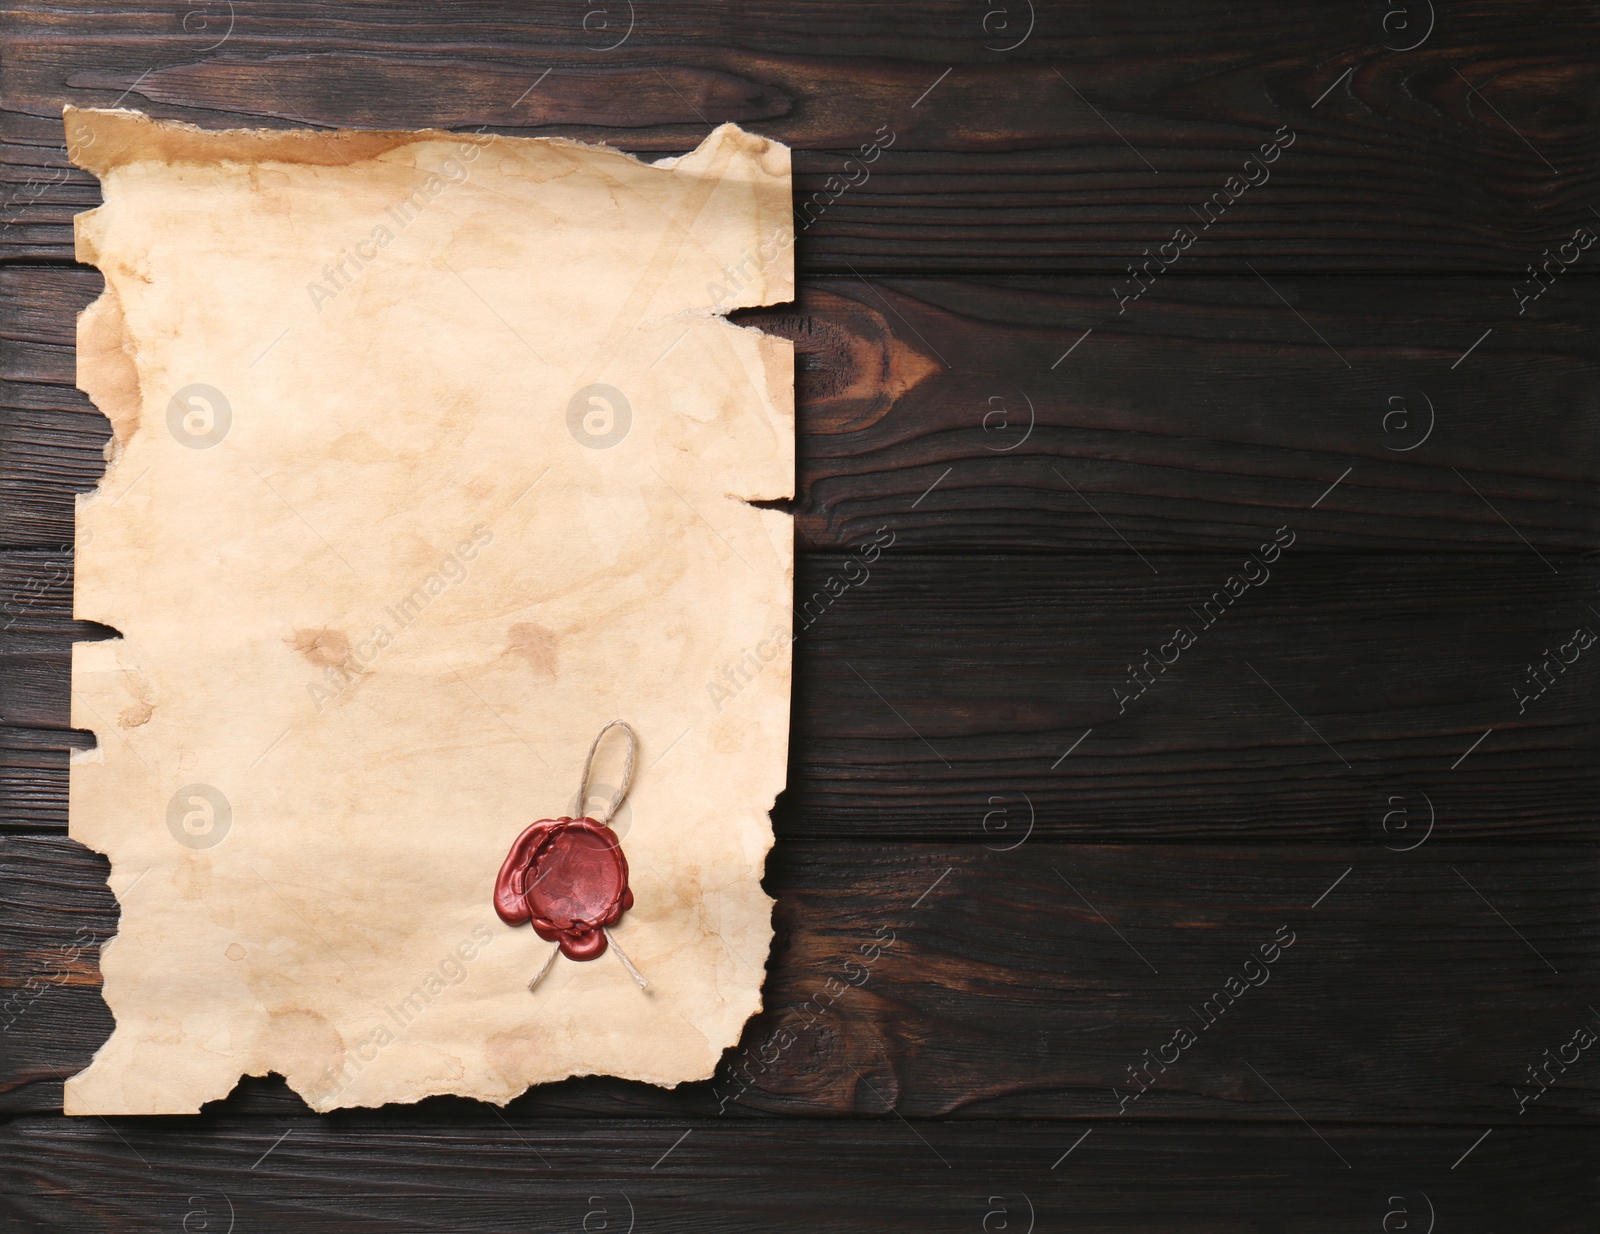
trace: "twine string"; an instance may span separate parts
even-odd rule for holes
[[[553,946],[544,964],[539,971],[530,981],[527,988],[531,994],[536,987],[550,971],[557,956],[560,952],[559,946]]]
[[[593,761],[603,738],[612,728],[621,728],[627,740],[627,752],[620,785],[601,814],[591,815],[597,823],[609,826],[610,820],[620,807],[630,788],[635,768],[637,749],[637,737],[630,725],[620,718],[608,723],[600,730],[592,744],[585,763],[576,806],[578,811],[585,811],[589,797]]]
[[[602,929],[611,947],[641,990],[648,988],[650,983],[633,964],[608,929]]]

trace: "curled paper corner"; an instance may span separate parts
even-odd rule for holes
[[[792,345],[724,320],[726,310],[793,299],[788,150],[725,125],[688,155],[655,163],[571,141],[438,133],[214,132],[119,111],[66,111],[69,152],[103,179],[105,204],[76,219],[79,254],[102,269],[107,289],[79,319],[79,383],[114,425],[105,480],[79,499],[75,613],[123,631],[123,639],[75,644],[73,720],[99,742],[70,761],[70,835],[109,856],[123,918],[101,967],[116,1031],[66,1091],[69,1114],[193,1113],[249,1075],[278,1074],[316,1110],[406,1102],[448,1092],[504,1103],[532,1085],[583,1073],[670,1085],[709,1076],[760,1005],[773,902],[760,887],[787,751],[793,551],[791,517],[749,504],[794,492]],[[638,728],[644,747],[623,836],[637,893],[617,937],[653,981],[643,994],[616,965],[572,963],[527,993],[540,944],[496,919],[488,895],[506,843],[530,820],[559,813],[595,724],[619,713]],[[774,653],[729,676],[724,670],[757,640]]]

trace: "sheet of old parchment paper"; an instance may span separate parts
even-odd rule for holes
[[[503,1103],[530,1085],[589,1072],[669,1084],[708,1076],[760,1003],[772,904],[758,884],[772,837],[767,813],[786,776],[793,522],[746,501],[787,497],[793,486],[792,344],[726,322],[723,311],[793,298],[788,149],[725,124],[686,157],[652,163],[568,141],[438,133],[204,131],[123,111],[67,111],[68,150],[103,181],[105,205],[77,217],[77,256],[102,270],[107,288],[79,321],[79,382],[114,425],[105,480],[79,503],[75,614],[117,628],[122,638],[74,647],[73,722],[99,738],[70,768],[70,835],[109,856],[122,922],[101,956],[115,1033],[65,1092],[68,1114],[186,1113],[227,1094],[241,1074],[278,1073],[317,1110],[462,1094]],[[653,984],[641,992],[615,956],[557,963],[534,994],[525,987],[552,945],[499,922],[490,898],[507,846],[529,821],[574,812],[582,759],[602,724],[626,718],[641,736],[637,777],[617,820],[637,901],[612,934]]]

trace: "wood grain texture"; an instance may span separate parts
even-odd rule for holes
[[[1590,838],[1597,798],[1595,684],[1600,648],[1577,650],[1539,694],[1528,673],[1582,628],[1600,634],[1595,561],[1556,556],[1301,553],[1296,543],[1267,566],[1246,554],[931,556],[899,552],[803,555],[797,568],[794,721],[788,788],[774,814],[780,837],[988,839],[1004,818],[1048,838],[1376,839],[1430,814],[1446,837]],[[94,741],[69,727],[69,641],[105,635],[105,628],[71,621],[66,555],[0,553],[0,582],[15,624],[0,637],[0,749],[0,823],[11,829],[65,826],[66,751]],[[722,679],[688,685],[686,724],[711,707],[733,712],[762,629],[728,651]],[[1262,579],[1229,606],[1227,580]],[[1171,643],[1179,627],[1194,638],[1187,650]],[[107,727],[107,740],[139,740]]]
[[[477,128],[602,139],[644,152],[687,149],[716,122],[732,119],[797,147],[797,199],[825,204],[799,255],[804,270],[1120,270],[1171,235],[1282,127],[1295,137],[1263,187],[1245,195],[1190,259],[1197,269],[1495,270],[1514,275],[1594,218],[1598,72],[1584,50],[1596,32],[1592,12],[1568,0],[1505,7],[1482,0],[1452,7],[1448,22],[1414,4],[1405,31],[1384,5],[1355,4],[1266,12],[1209,0],[1174,15],[1162,0],[1035,5],[1031,35],[1007,51],[1023,28],[1024,5],[984,6],[950,0],[916,10],[824,0],[796,2],[778,22],[706,2],[642,10],[624,39],[627,4],[468,5],[441,11],[420,3],[322,4],[309,22],[300,6],[271,3],[164,9],[99,2],[19,5],[10,12],[2,159],[5,220],[0,247],[17,256],[70,257],[70,215],[96,203],[94,181],[65,167],[59,118],[62,103],[129,106],[214,127],[294,124]],[[894,142],[865,175],[846,158],[882,131]]]
[[[711,1080],[668,1091],[616,1080],[584,1079],[543,1087],[512,1103],[514,1111],[546,1115],[623,1114],[710,1119],[748,1115],[941,1117],[1089,1119],[1113,1128],[1158,1118],[1272,1122],[1289,1117],[1282,1100],[1313,1122],[1588,1124],[1600,1108],[1600,1064],[1571,1043],[1580,1028],[1600,1036],[1600,1015],[1587,1009],[1600,968],[1600,914],[1592,895],[1600,852],[1588,844],[1507,849],[1428,842],[1405,854],[1367,846],[1063,846],[1030,841],[1004,852],[967,845],[782,844],[765,881],[778,903],[763,1011]],[[116,929],[103,859],[64,840],[17,838],[0,842],[0,1023],[7,1048],[0,1100],[8,1110],[59,1109],[60,1077],[83,1066],[111,1029],[98,989],[98,948]],[[276,1083],[237,1094],[228,1104],[237,1113],[280,1114],[304,1109]],[[672,894],[642,877],[637,895]],[[483,1112],[473,1102],[450,1101],[451,1110]]]
[[[154,1120],[17,1120],[0,1132],[0,1213],[15,1234],[71,1229],[89,1234],[182,1229],[299,1234],[376,1234],[381,1231],[632,1230],[719,1234],[757,1230],[817,1234],[919,1230],[936,1234],[1069,1229],[1087,1234],[1269,1234],[1305,1230],[1427,1229],[1430,1210],[1439,1229],[1536,1230],[1544,1234],[1586,1234],[1593,1226],[1595,1132],[1500,1125],[1460,1170],[1449,1170],[1478,1129],[1206,1128],[1178,1125],[1099,1129],[1061,1161],[1081,1131],[1027,1124],[798,1121],[758,1124],[739,1119],[698,1126],[674,1148],[682,1124],[620,1120],[503,1120],[480,1108],[470,1122],[425,1117],[357,1116],[298,1122],[202,1118],[167,1127]]]
[[[1504,279],[1318,278],[1267,283],[1249,276],[1170,281],[1119,314],[1107,281],[1085,279],[811,280],[792,309],[741,311],[737,320],[795,340],[798,412],[797,539],[802,549],[847,549],[886,529],[902,549],[1018,551],[1251,548],[1285,523],[1310,548],[1588,550],[1600,528],[1600,337],[1588,308],[1597,284],[1573,274],[1519,318]],[[102,286],[94,270],[23,266],[0,270],[0,509],[5,547],[70,544],[74,495],[99,483],[108,424],[74,385],[74,321]]]

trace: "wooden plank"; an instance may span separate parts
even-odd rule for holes
[[[492,1231],[515,1229],[724,1232],[759,1230],[830,1234],[906,1229],[937,1232],[1070,1230],[1093,1234],[1366,1230],[1489,1229],[1539,1230],[1544,1234],[1585,1234],[1593,1228],[1595,1131],[1498,1125],[1458,1171],[1449,1169],[1479,1129],[1162,1127],[1093,1128],[1075,1150],[1076,1126],[1044,1129],[1027,1124],[725,1120],[692,1128],[660,1121],[501,1119],[479,1108],[455,1117],[403,1112],[263,1122],[217,1117],[187,1121],[22,1118],[0,1133],[0,1212],[15,1233],[152,1229],[356,1234],[409,1230]]]
[[[1537,699],[1519,711],[1517,689],[1534,696],[1526,666],[1581,627],[1598,632],[1589,563],[1561,559],[1559,575],[1535,558],[1291,554],[1230,608],[1227,579],[1263,572],[1236,559],[1196,555],[1114,559],[890,558],[802,632],[788,809],[803,818],[826,817],[831,834],[938,834],[976,837],[986,810],[1002,805],[1055,836],[1380,837],[1391,809],[1428,810],[1452,836],[1591,834],[1597,792],[1593,695],[1555,666]],[[798,577],[802,609],[830,589],[815,559]],[[825,578],[849,580],[847,565],[835,565]]]
[[[1120,315],[1104,281],[1060,278],[989,280],[812,280],[794,308],[740,312],[739,320],[794,339],[799,410],[797,536],[802,548],[842,549],[887,532],[901,549],[1250,549],[1286,524],[1308,548],[1588,550],[1600,529],[1600,341],[1587,307],[1594,285],[1573,276],[1519,319],[1504,279],[1324,278],[1264,283],[1248,277],[1172,280]],[[74,494],[93,488],[103,471],[107,424],[74,384],[74,318],[102,286],[93,270],[13,266],[0,278],[0,532],[11,547],[70,544]]]
[[[774,815],[782,836],[986,839],[985,817],[1029,819],[1038,837],[1378,840],[1402,821],[1431,817],[1447,837],[1589,838],[1600,779],[1593,689],[1600,651],[1572,642],[1576,630],[1600,632],[1594,559],[1516,555],[1317,554],[1292,543],[1279,554],[1007,555],[805,554],[797,570],[794,723],[788,787]],[[0,553],[0,584],[18,624],[0,637],[0,716],[24,730],[9,766],[0,761],[0,819],[18,827],[65,823],[65,760],[41,767],[39,750],[88,747],[93,737],[69,730],[69,641],[107,631],[71,620],[64,556]],[[764,627],[728,650],[724,678],[686,687],[683,722],[735,708]]]
[[[68,750],[60,732],[31,730],[15,726],[0,726],[0,832],[64,831],[66,820]],[[0,692],[0,708],[4,693]]]
[[[780,843],[765,882],[778,902],[763,1012],[710,1081],[667,1091],[605,1078],[542,1087],[515,1104],[524,1114],[635,1114],[703,1119],[748,1115],[879,1117],[889,1106],[904,1117],[1088,1119],[1116,1125],[1161,1118],[1292,1121],[1282,1099],[1313,1123],[1362,1121],[1464,1125],[1588,1123],[1600,1109],[1600,1053],[1584,1053],[1579,1030],[1600,1036],[1600,1014],[1588,1009],[1600,959],[1600,916],[1593,894],[1600,853],[1593,845],[1490,847],[1427,843],[1402,854],[1377,846],[1054,846],[1033,839],[1007,851],[966,845]],[[0,1088],[8,1109],[59,1109],[60,1077],[83,1066],[112,1027],[98,992],[98,947],[116,927],[102,859],[65,840],[14,838],[0,842],[0,1021],[8,1047]],[[256,1088],[232,1108],[266,1115],[284,1111],[282,1095]],[[645,873],[635,890],[641,898],[673,894]]]
[[[830,1234],[906,1229],[940,1232],[1070,1230],[1098,1234],[1315,1230],[1416,1230],[1509,1229],[1585,1234],[1593,1228],[1595,1131],[1498,1125],[1459,1171],[1449,1169],[1479,1129],[1267,1128],[1159,1126],[1097,1128],[1073,1150],[1076,1126],[1044,1129],[1027,1124],[727,1120],[693,1127],[658,1121],[501,1119],[479,1108],[455,1117],[403,1112],[263,1122],[216,1117],[173,1124],[155,1120],[21,1119],[0,1131],[0,1211],[15,1234],[175,1229],[350,1234],[413,1230],[488,1231],[515,1229],[724,1232],[759,1230]]]
[[[897,7],[803,0],[777,25],[707,3],[642,14],[615,48],[629,7],[455,5],[447,13],[405,2],[320,4],[315,23],[290,4],[181,12],[101,1],[76,5],[18,4],[8,14],[2,248],[18,256],[70,257],[70,214],[96,202],[93,180],[65,167],[59,118],[62,104],[127,105],[213,127],[296,124],[476,128],[606,139],[640,151],[684,150],[720,120],[735,120],[798,147],[797,200],[818,203],[799,258],[806,270],[1124,270],[1220,192],[1235,203],[1186,260],[1199,269],[1496,270],[1519,279],[1544,250],[1589,225],[1600,164],[1594,139],[1592,13],[1570,0],[1506,6],[1470,0],[1437,24],[1418,7],[1318,6],[1260,15],[1208,0],[1175,17],[1163,0],[1107,1],[1039,14],[1029,37],[1004,51],[1023,24],[1023,6],[924,5],[911,22]],[[1244,162],[1281,130],[1290,145],[1269,169]],[[894,143],[866,169],[845,157],[883,134]]]

